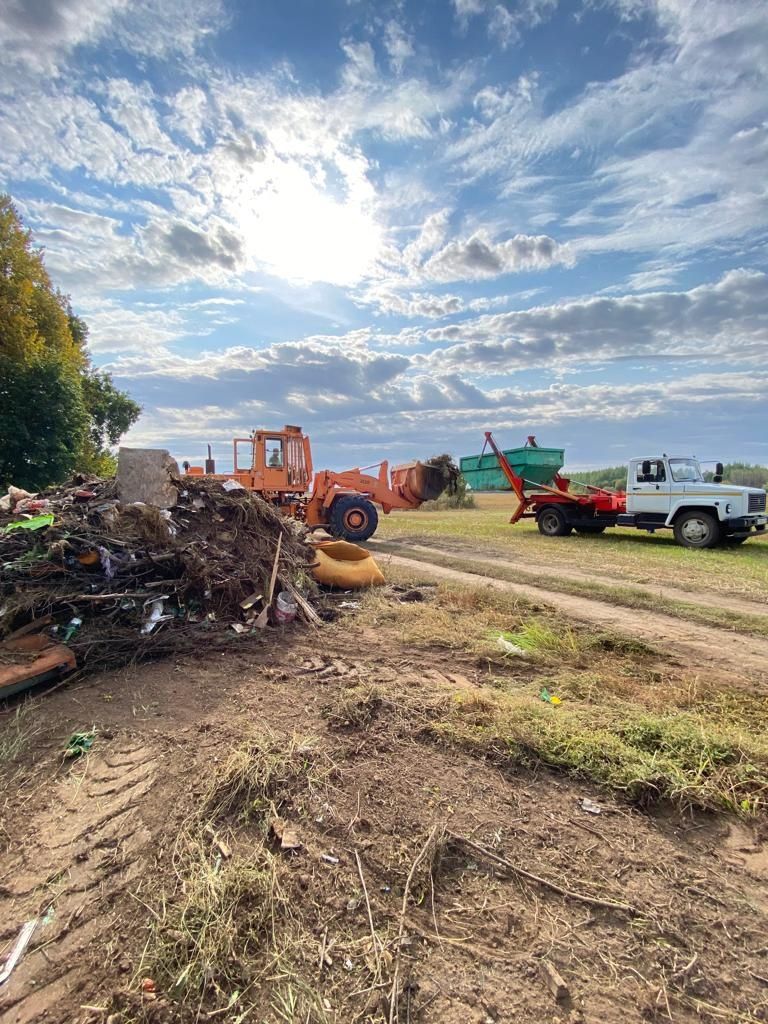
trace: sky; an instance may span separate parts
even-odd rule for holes
[[[144,407],[125,444],[168,448],[178,458],[200,463],[209,442],[225,469],[233,437],[294,422],[310,433],[316,467],[341,468],[479,451],[488,428],[505,448],[534,433],[541,444],[565,448],[571,469],[613,464],[661,451],[768,463],[768,5],[762,0],[53,0],[4,0],[0,5],[0,189],[8,191],[45,254],[48,271],[89,325],[91,357]]]

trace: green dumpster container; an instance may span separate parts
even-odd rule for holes
[[[553,487],[553,476],[564,466],[564,449],[524,446],[503,451],[504,455],[517,475],[534,484],[545,484]],[[460,469],[468,484],[474,491],[484,491],[511,490],[510,485],[499,465],[498,458],[490,452],[483,455],[468,456],[460,458]],[[533,489],[526,484],[526,490]]]

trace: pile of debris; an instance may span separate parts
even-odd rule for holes
[[[0,503],[0,635],[6,637],[0,653],[0,694],[7,694],[1,683],[17,677],[7,668],[37,658],[55,645],[68,651],[69,665],[92,671],[192,649],[214,638],[236,640],[236,635],[257,634],[269,622],[285,621],[295,616],[308,622],[318,619],[308,599],[316,590],[309,571],[316,560],[299,524],[284,518],[264,500],[238,487],[202,479],[173,480],[175,502],[167,509],[118,501],[115,480],[77,477],[69,485],[32,496],[13,488]],[[288,607],[273,604],[273,595],[288,595]]]

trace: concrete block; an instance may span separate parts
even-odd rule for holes
[[[119,500],[124,503],[140,502],[163,509],[172,507],[178,501],[178,489],[172,482],[172,477],[180,478],[179,466],[166,449],[140,449],[120,447],[118,457],[118,465],[116,481]]]

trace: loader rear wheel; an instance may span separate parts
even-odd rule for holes
[[[674,523],[674,535],[677,543],[688,548],[702,549],[712,547],[719,543],[722,535],[718,521],[706,511],[691,510],[680,515]]]
[[[370,538],[374,533],[378,525],[378,514],[375,506],[368,499],[351,496],[341,496],[331,506],[329,521],[329,530],[334,536],[353,542],[361,542]]]
[[[544,535],[549,537],[566,536],[571,533],[573,528],[563,511],[559,508],[555,506],[550,506],[545,508],[540,511],[537,517],[537,523],[539,531]]]

